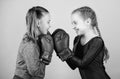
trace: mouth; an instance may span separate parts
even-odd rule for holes
[[[74,29],[76,32],[76,33],[80,30],[78,28],[74,28]]]

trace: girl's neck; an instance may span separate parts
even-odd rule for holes
[[[88,43],[92,38],[97,37],[99,36],[94,32],[95,31],[89,30],[86,32],[85,33],[81,39],[81,44],[84,45]]]

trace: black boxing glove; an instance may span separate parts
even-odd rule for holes
[[[51,36],[52,35],[45,34],[47,35],[43,34],[39,36],[38,39],[38,44],[40,48],[41,57],[40,57],[45,64],[48,65],[51,61],[53,50],[54,46],[53,45],[53,40]]]
[[[69,36],[65,31],[61,29],[58,29],[54,31],[52,35],[54,42],[54,48],[56,52],[56,53],[60,58],[63,62],[64,61],[68,59],[68,58],[72,56],[72,53],[70,49],[69,48]]]

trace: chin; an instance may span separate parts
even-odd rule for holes
[[[83,35],[83,33],[82,32],[78,32],[77,35]]]
[[[49,32],[47,31],[45,32],[43,33],[46,34]]]
[[[77,36],[78,36],[81,34],[77,33],[76,32]]]
[[[78,35],[80,34],[76,32],[77,36]]]

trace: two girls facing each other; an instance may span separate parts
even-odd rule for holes
[[[52,56],[52,55],[54,48],[57,55],[62,61],[66,61],[66,62],[70,67],[72,69],[78,68],[80,72],[82,79],[110,79],[105,70],[105,68],[103,62],[107,60],[109,57],[107,49],[104,44],[104,42],[100,34],[99,28],[98,27],[96,15],[94,11],[90,8],[86,6],[84,7],[79,8],[73,11],[71,16],[73,27],[74,25],[74,30],[76,31],[77,35],[74,40],[74,46],[72,51],[69,47],[69,35],[62,29],[58,29],[54,31],[52,35],[50,34],[48,30],[50,27],[50,16],[49,12],[45,8],[37,6],[30,9],[27,14],[26,19],[27,28],[27,32],[24,37],[20,45],[17,59],[15,75],[13,79],[44,79],[45,73],[45,66],[50,64]]]

